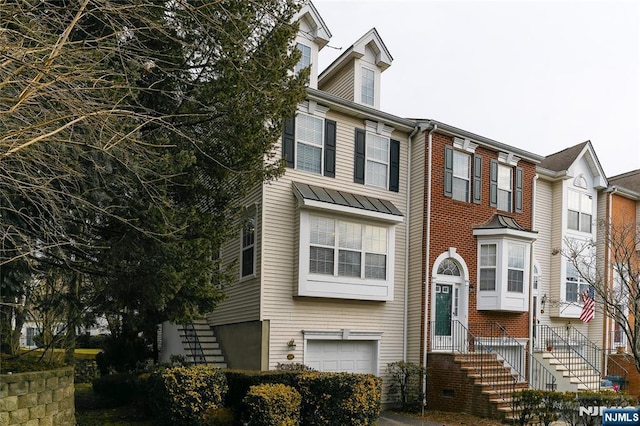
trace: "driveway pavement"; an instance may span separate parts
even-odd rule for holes
[[[377,426],[399,426],[403,425],[416,426],[442,426],[442,424],[438,422],[430,421],[423,420],[406,416],[405,416],[388,411],[385,411],[381,413]]]

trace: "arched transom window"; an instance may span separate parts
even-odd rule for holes
[[[461,276],[460,270],[456,262],[451,259],[444,259],[438,267],[437,273],[438,275]]]

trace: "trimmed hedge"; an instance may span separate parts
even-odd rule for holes
[[[343,373],[337,373],[294,371],[249,371],[227,370],[226,375],[229,388],[226,399],[226,406],[233,410],[236,420],[240,420],[244,409],[242,402],[252,386],[264,384],[275,384],[279,383],[293,387],[299,392],[302,398],[301,409],[301,425],[336,425],[340,424],[359,425],[368,425],[375,424],[379,416],[381,409],[382,380],[374,375]]]
[[[292,387],[297,388],[297,378],[301,372],[289,371],[255,371],[233,370],[225,370],[225,373],[228,386],[228,390],[225,400],[225,406],[232,410],[236,419],[240,418],[244,408],[242,402],[249,391],[250,387],[263,384],[284,384]]]
[[[375,424],[380,415],[381,407],[382,382],[380,378],[370,374],[332,373],[316,373],[302,373],[298,380],[298,389],[302,396],[302,405],[301,410],[302,424],[311,426],[318,425],[330,425],[347,424],[355,426]]]
[[[295,426],[299,424],[300,420],[300,413],[301,395],[293,387],[282,384],[261,384],[263,385],[251,386],[247,395],[243,398],[243,403],[246,407],[245,416],[247,426]]]
[[[214,409],[223,407],[224,399],[228,389],[225,373],[222,369],[200,365],[200,366],[168,368],[151,374],[147,382],[148,406],[152,413],[158,416],[157,423],[163,425],[198,425],[202,423],[202,419],[205,413]]]

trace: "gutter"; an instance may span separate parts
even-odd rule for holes
[[[474,141],[490,147],[495,150],[513,153],[534,163],[540,163],[545,157],[511,146],[505,144],[458,128],[435,120],[429,120],[428,123],[434,126],[443,133],[454,136],[470,139]]]
[[[405,255],[404,288],[404,301],[403,324],[403,351],[402,358],[405,363],[407,361],[408,331],[408,302],[409,280],[409,255],[410,219],[410,212],[411,207],[410,203],[411,185],[411,161],[412,139],[419,130],[420,129],[418,125],[416,125],[408,137],[407,181],[406,192],[406,205],[405,240]]]
[[[319,90],[311,88],[307,88],[307,94],[306,99],[313,100],[321,104],[324,104],[335,110],[344,112],[358,118],[380,121],[391,126],[400,131],[411,132],[416,128],[416,121],[396,116],[371,107],[365,106]]]
[[[438,128],[438,124],[433,122],[429,122],[430,129],[428,135],[428,144],[427,171],[426,175],[427,179],[427,210],[425,216],[425,262],[424,291],[424,324],[423,347],[423,367],[426,374],[427,366],[427,340],[429,321],[429,311],[428,307],[429,289],[429,278],[430,234],[432,179],[432,135]],[[422,414],[424,417],[424,411],[427,404],[426,394],[427,396],[427,377],[424,373],[422,389],[423,393]]]

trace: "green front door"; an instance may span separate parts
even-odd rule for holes
[[[452,304],[452,285],[436,284],[436,316],[435,332],[436,336],[451,336],[451,326]]]

